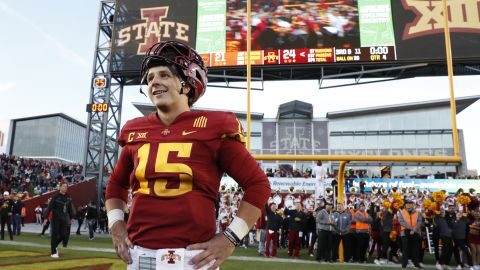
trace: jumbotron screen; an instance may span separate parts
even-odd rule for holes
[[[310,1],[290,0],[252,0],[251,13],[251,65],[274,65],[347,63],[398,62],[432,62],[444,60],[445,56],[443,12],[441,0],[314,0]],[[167,40],[177,40],[190,44],[202,55],[208,67],[226,67],[246,65],[247,29],[245,0],[196,0],[189,1],[167,0],[145,0],[141,1],[127,0],[117,0],[116,5],[112,46],[113,58],[111,72],[122,72],[138,70],[146,50],[154,43]],[[480,59],[480,0],[447,0],[453,55],[456,60]]]

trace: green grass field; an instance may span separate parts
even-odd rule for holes
[[[23,234],[14,238],[15,242],[21,242],[14,245],[8,245],[9,240],[0,241],[0,269],[5,270],[15,270],[20,269],[33,270],[68,269],[83,270],[126,269],[125,265],[113,252],[94,250],[92,249],[113,249],[110,238],[102,237],[98,237],[91,241],[87,239],[87,236],[80,236],[72,235],[69,244],[69,248],[59,248],[61,259],[56,259],[50,258],[50,239],[47,237],[40,237],[32,233],[21,233]],[[301,255],[299,260],[288,259],[287,253],[285,249],[279,249],[278,256],[280,260],[271,259],[258,256],[256,247],[251,247],[247,249],[241,248],[237,248],[232,257],[222,264],[221,270],[236,270],[240,269],[257,270],[297,270],[324,269],[368,269],[373,267],[376,269],[392,269],[392,267],[380,267],[370,264],[365,265],[351,264],[320,264],[314,261],[312,257],[307,256],[305,250],[301,250]],[[426,263],[432,264],[432,258],[427,254]]]

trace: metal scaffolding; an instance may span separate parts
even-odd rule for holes
[[[111,51],[113,27],[113,21],[115,10],[115,1],[102,1],[100,7],[94,59],[92,77],[92,84],[90,93],[89,104],[100,103],[108,104],[108,110],[105,112],[88,112],[88,119],[86,137],[86,144],[84,173],[85,177],[95,177],[97,180],[97,206],[101,203],[103,196],[103,190],[107,179],[112,171],[117,160],[119,147],[116,142],[120,129],[123,88],[122,78],[113,77],[110,73]],[[106,83],[104,87],[96,87],[93,81],[99,78],[103,78]]]

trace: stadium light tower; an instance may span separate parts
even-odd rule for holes
[[[117,160],[119,147],[116,141],[120,129],[123,88],[122,78],[113,77],[110,73],[111,52],[113,28],[113,17],[115,13],[115,1],[102,1],[100,7],[95,51],[93,64],[92,81],[89,102],[87,105],[88,119],[86,137],[87,150],[85,152],[83,173],[85,177],[95,177],[97,180],[97,206],[101,204],[103,197],[103,191],[107,180]]]

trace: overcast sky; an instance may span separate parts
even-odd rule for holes
[[[46,1],[0,0],[0,107],[0,130],[8,135],[10,119],[62,112],[84,123],[88,122],[85,108],[89,98],[99,9],[100,3],[92,0],[78,1],[66,1],[52,0]],[[314,117],[325,117],[327,112],[376,106],[449,98],[448,77],[429,77],[319,90],[317,81],[277,82],[265,82],[265,91],[252,91],[252,111],[265,113],[265,117],[275,117],[280,104],[293,100],[299,100],[314,104]],[[477,102],[458,115],[457,121],[458,127],[464,130],[468,169],[480,169],[480,127],[478,119],[480,115],[480,102]],[[246,91],[211,87],[196,105],[200,107],[246,111],[247,105]],[[455,76],[454,81],[456,97],[480,95],[480,76]],[[141,115],[130,103],[150,101],[138,92],[138,87],[125,87],[122,122]],[[5,143],[0,152],[5,152]]]

